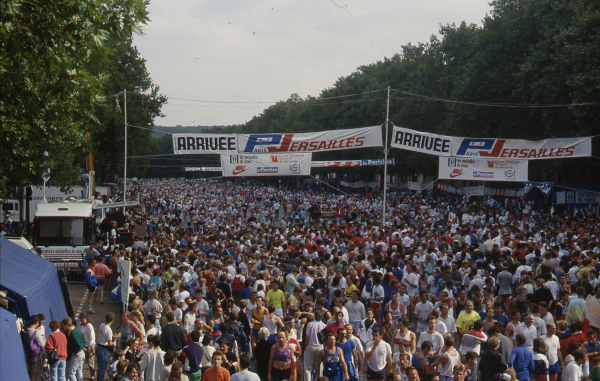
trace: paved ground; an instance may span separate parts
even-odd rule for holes
[[[113,330],[121,324],[121,318],[118,309],[117,304],[109,300],[105,300],[103,304],[100,303],[100,296],[98,291],[97,299],[98,301],[93,303],[93,308],[96,312],[96,314],[87,313],[90,320],[90,322],[96,330],[96,335],[99,325],[105,321],[105,315],[110,312],[115,313],[116,319],[112,326]],[[88,312],[87,300],[88,294],[87,287],[83,284],[72,284],[69,289],[73,307],[73,308],[78,318],[80,312]],[[84,380],[92,380],[90,370],[86,362],[84,365]],[[105,291],[105,299],[109,293]],[[108,375],[106,375],[106,380],[109,380]],[[94,378],[96,375],[94,371]]]

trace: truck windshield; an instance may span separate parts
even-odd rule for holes
[[[90,242],[92,238],[89,219],[79,218],[37,218],[35,225],[35,234],[37,244],[41,246],[59,246],[63,245],[74,246],[81,246],[86,245]]]

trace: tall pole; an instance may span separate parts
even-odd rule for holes
[[[124,135],[125,139],[124,154],[124,170],[123,201],[126,202],[127,182],[127,143],[128,139],[127,138],[127,109],[126,90],[125,88],[123,92],[124,96]],[[123,214],[125,214],[125,207],[123,207]]]
[[[387,91],[387,105],[385,127],[385,132],[384,153],[384,164],[383,195],[383,215],[382,220],[384,226],[386,222],[386,205],[387,183],[387,167],[388,145],[387,147],[388,141],[388,131],[389,119],[390,97],[390,86],[388,86]]]

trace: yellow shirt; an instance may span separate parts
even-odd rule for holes
[[[276,308],[282,308],[282,304],[285,300],[285,295],[282,290],[279,290],[275,291],[272,289],[267,292],[265,299],[268,303],[272,303],[275,307]]]
[[[346,290],[346,300],[349,301],[351,300],[353,291],[357,290],[357,287],[353,284],[351,284]]]
[[[460,313],[456,322],[456,327],[462,329],[463,333],[468,331],[471,325],[476,321],[481,319],[480,315],[477,312],[473,311],[469,313],[465,310]]]

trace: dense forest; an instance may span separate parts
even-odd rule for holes
[[[457,136],[536,139],[599,135],[600,128],[600,2],[585,0],[500,0],[491,2],[491,10],[481,26],[462,24],[440,26],[439,35],[432,35],[428,42],[405,45],[397,55],[358,68],[355,72],[341,78],[317,97],[301,98],[296,94],[270,107],[243,125],[211,129],[204,132],[260,133],[267,132],[303,132],[380,125],[385,123],[387,87],[391,86],[390,121],[395,125],[417,130]],[[530,162],[530,178],[536,180],[588,183],[600,183],[600,160],[595,158],[560,160],[540,160]],[[398,163],[390,171],[405,177],[420,173],[435,176],[437,172],[437,157],[391,149],[390,154]],[[170,173],[183,165],[218,165],[218,156],[202,156],[152,160],[151,172]],[[383,149],[363,149],[314,154],[315,160],[366,158],[383,158]],[[170,136],[158,139],[160,153],[172,153]],[[600,138],[595,138],[594,151],[598,156]],[[363,169],[365,174],[374,172],[373,168]],[[353,94],[362,94],[357,96],[336,98]]]

